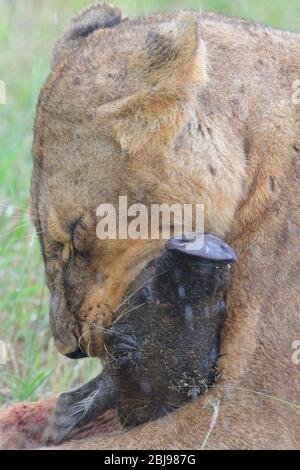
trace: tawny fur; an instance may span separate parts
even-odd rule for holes
[[[212,13],[179,12],[129,20],[117,20],[114,26],[102,26],[73,44],[66,39],[76,26],[72,23],[69,30],[56,45],[53,68],[39,99],[35,126],[32,201],[33,219],[41,237],[48,281],[54,304],[51,323],[57,347],[63,353],[75,351],[80,336],[82,347],[97,356],[102,350],[101,329],[92,328],[94,323],[101,327],[109,326],[112,314],[128,284],[139,270],[161,247],[160,241],[120,240],[105,242],[97,239],[95,233],[95,209],[102,202],[116,203],[119,194],[128,194],[129,202],[158,203],[205,203],[205,228],[227,238],[237,253],[239,260],[233,274],[229,313],[223,339],[221,364],[223,380],[206,395],[168,417],[114,437],[97,435],[84,441],[65,444],[62,448],[100,449],[105,448],[121,449],[202,448],[203,444],[208,448],[299,448],[299,367],[292,363],[292,342],[300,337],[299,305],[300,283],[299,243],[300,105],[292,102],[293,82],[300,79],[300,36],[275,30],[239,19],[223,17]],[[90,255],[88,263],[81,259],[72,264],[72,272],[62,272],[67,262],[61,258],[59,246],[53,242],[68,243],[87,248]],[[79,229],[71,241],[69,225],[79,217],[88,229]],[[96,281],[100,272],[103,282],[100,288]],[[76,21],[85,21],[84,12]],[[206,439],[213,420],[213,430]]]

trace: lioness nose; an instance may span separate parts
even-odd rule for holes
[[[77,359],[86,358],[87,356],[87,354],[80,348],[78,348],[78,349],[71,353],[68,353],[64,355],[70,359]]]

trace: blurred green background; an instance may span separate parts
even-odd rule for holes
[[[47,75],[53,42],[72,15],[91,3],[87,0],[0,0],[0,80],[5,82],[7,91],[6,104],[0,104],[0,339],[6,342],[8,354],[6,365],[0,365],[0,407],[16,401],[36,399],[77,385],[99,371],[99,365],[96,359],[87,359],[83,361],[72,361],[64,358],[55,351],[48,325],[48,294],[44,284],[43,268],[38,243],[28,218],[28,194],[30,181],[32,129],[36,103],[39,91]],[[300,0],[264,0],[144,0],[140,1],[116,0],[115,4],[120,5],[126,15],[146,14],[159,10],[168,10],[184,8],[209,9],[232,15],[242,16],[285,29],[300,31]]]

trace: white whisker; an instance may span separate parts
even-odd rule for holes
[[[92,357],[90,353],[91,339],[88,343],[87,352],[89,358],[92,359]]]
[[[115,308],[114,313],[118,311],[119,308],[131,298],[141,289],[150,281],[168,272],[170,270],[166,270],[166,271],[157,274],[153,276],[148,279],[141,285],[135,290],[126,298]]]
[[[267,394],[263,392],[245,388],[243,387],[233,385],[234,388],[242,390],[246,392],[255,394],[261,396],[265,398],[271,399],[288,406],[296,409],[300,410],[300,405],[295,404],[287,401],[278,397]]]
[[[111,329],[99,326],[94,323],[92,325],[93,329],[94,328],[106,331],[111,332]],[[113,331],[113,333],[121,336],[126,336],[125,334],[117,331]]]
[[[144,305],[145,305],[145,303],[141,303],[143,304],[140,304],[126,311],[116,319],[114,323],[116,323],[122,318],[129,313],[139,308]]]
[[[104,348],[107,355],[111,356],[111,357],[116,363],[117,360],[107,349],[105,344],[104,343]]]
[[[92,406],[94,402],[95,398],[99,392],[100,391],[96,390],[90,394],[85,398],[77,402],[73,405],[70,407],[70,411],[69,415],[72,416],[76,416],[74,415],[81,414],[86,415]]]
[[[82,352],[84,352],[81,346],[81,341],[84,336],[90,332],[89,330],[85,332],[78,338],[78,346]]]

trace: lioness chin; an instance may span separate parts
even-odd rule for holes
[[[153,240],[99,240],[96,235],[96,208],[102,202],[116,204],[120,194],[127,195],[129,204],[141,202],[147,206],[153,203],[202,203],[205,207],[205,228],[230,241],[238,256],[229,297],[229,312],[222,339],[221,382],[206,395],[167,417],[113,437],[97,435],[82,441],[65,444],[62,448],[123,448],[150,449],[173,448],[299,448],[299,368],[292,363],[292,342],[300,338],[299,303],[300,258],[298,244],[300,226],[299,195],[300,160],[300,106],[295,96],[295,84],[300,78],[300,35],[275,30],[240,19],[225,17],[211,13],[181,12],[122,20],[120,10],[104,3],[90,8],[75,18],[56,44],[51,72],[39,98],[34,133],[34,166],[31,191],[33,220],[40,238],[48,285],[51,295],[50,324],[58,351],[72,358],[103,354],[102,330],[111,326],[113,314],[130,283],[162,247],[162,242]]]

